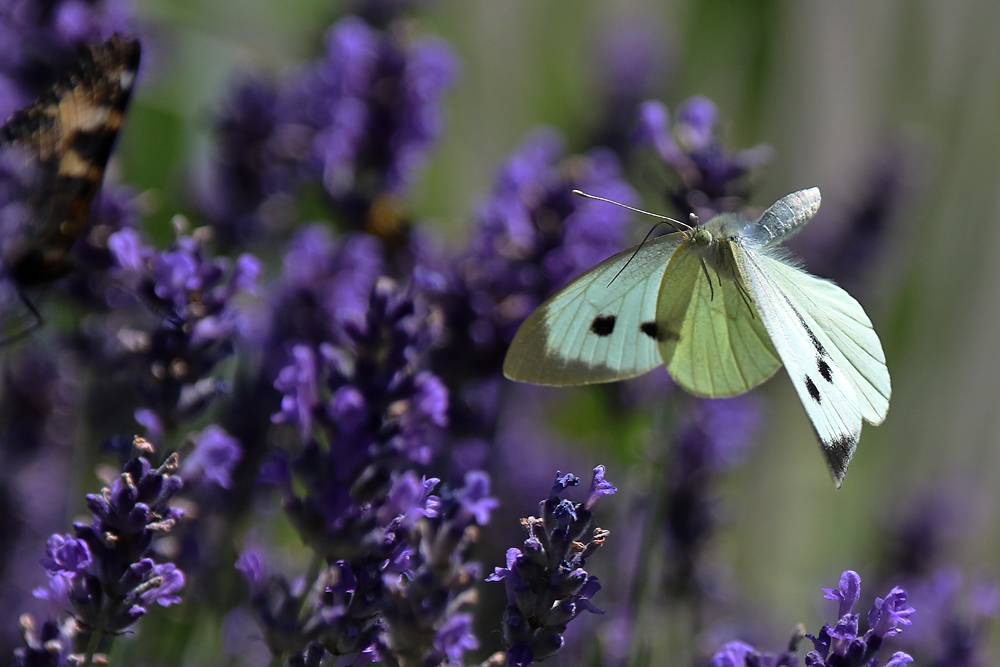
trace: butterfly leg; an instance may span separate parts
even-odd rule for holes
[[[714,288],[712,284],[712,280],[710,276],[704,259],[700,257],[699,261],[707,282],[710,288],[710,300],[714,300]],[[720,282],[720,288],[721,286],[721,280]]]
[[[737,292],[739,293],[753,318],[756,319],[756,313],[749,295],[746,288],[740,280],[736,280]]]
[[[4,338],[0,339],[0,347],[13,343],[25,337],[35,330],[43,326],[45,321],[41,313],[22,290],[18,289],[18,295],[35,320],[33,323],[9,336]]]

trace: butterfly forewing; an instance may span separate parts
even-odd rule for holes
[[[656,303],[661,279],[671,256],[681,240],[680,234],[672,234],[619,253],[586,272],[532,313],[519,328],[505,358],[503,370],[506,378],[545,385],[578,385],[624,379],[644,373],[661,363],[655,335]]]
[[[675,253],[666,271],[659,293],[656,320],[659,327],[659,349],[663,362],[676,382],[689,392],[700,396],[725,397],[740,394],[759,384],[774,374],[781,364],[760,319],[756,317],[748,296],[742,293],[732,277],[719,275],[719,271],[684,244]]]

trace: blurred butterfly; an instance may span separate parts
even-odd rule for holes
[[[817,434],[836,486],[841,485],[861,433],[862,420],[879,425],[888,411],[890,380],[881,344],[865,312],[855,299],[834,283],[813,276],[794,265],[777,245],[800,229],[819,210],[820,190],[813,188],[793,193],[779,200],[753,222],[726,213],[698,227],[688,227],[615,255],[583,274],[533,312],[518,329],[505,358],[503,373],[510,379],[544,385],[579,385],[625,379],[644,373],[663,362],[676,383],[692,394],[705,397],[729,397],[745,392],[772,376],[783,363]]]
[[[69,273],[73,266],[69,253],[74,243],[87,226],[92,203],[100,187],[115,138],[122,124],[139,63],[140,42],[115,35],[103,43],[81,46],[79,59],[73,69],[46,91],[31,105],[15,113],[0,130],[0,166],[4,173],[3,209],[0,213],[0,253],[6,274],[15,284],[24,302],[37,320],[32,329],[42,324],[41,316],[23,293],[24,287],[50,282]]]

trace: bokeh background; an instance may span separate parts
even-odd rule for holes
[[[951,2],[845,2],[573,0],[436,1],[412,11],[410,31],[446,40],[459,59],[460,75],[445,99],[447,128],[407,196],[415,221],[457,248],[470,236],[474,208],[489,192],[501,163],[540,125],[558,129],[571,153],[589,151],[609,124],[609,101],[623,85],[636,100],[658,99],[672,110],[693,95],[705,95],[719,107],[722,143],[733,151],[767,143],[773,150],[771,162],[754,173],[751,203],[759,208],[794,190],[818,185],[824,194],[821,212],[791,245],[807,266],[823,276],[824,251],[852,234],[859,264],[844,283],[863,304],[881,338],[894,384],[888,419],[879,427],[866,426],[843,487],[835,490],[792,386],[782,371],[753,394],[761,419],[746,457],[712,482],[718,524],[703,552],[716,587],[704,627],[652,583],[639,603],[622,593],[633,581],[635,563],[650,565],[649,582],[662,575],[664,551],[644,560],[638,552],[659,547],[643,538],[669,456],[671,424],[681,422],[686,399],[654,382],[638,382],[629,394],[648,411],[619,425],[601,390],[538,390],[546,405],[551,449],[524,463],[546,480],[558,469],[582,475],[601,462],[620,493],[603,500],[598,524],[612,531],[607,546],[591,560],[589,569],[621,590],[605,590],[593,601],[608,614],[582,619],[554,664],[681,664],[706,658],[728,639],[747,639],[763,650],[781,651],[797,622],[814,632],[834,615],[819,588],[834,586],[842,570],[854,569],[863,577],[862,607],[893,585],[888,553],[927,558],[961,573],[964,591],[996,578],[1000,516],[1000,355],[997,351],[1000,292],[1000,140],[997,111],[1000,106],[1000,5],[982,0]],[[180,211],[199,224],[190,186],[212,148],[213,120],[235,75],[253,70],[277,77],[322,52],[324,32],[347,7],[317,0],[202,2],[198,0],[132,0],[130,6],[145,44],[143,70],[113,168],[116,178],[144,193],[146,233],[163,242],[170,238],[168,220]],[[648,209],[676,216],[657,179],[663,175],[639,158],[626,162],[625,175]],[[499,591],[483,593],[478,622],[483,649],[499,650]],[[518,543],[516,525],[485,539],[476,554],[487,571],[503,562],[503,546]],[[540,485],[534,497],[504,496],[497,479],[503,519],[533,513],[548,488]],[[203,664],[212,641],[193,640],[187,664]],[[613,121],[627,138],[635,117],[621,112]],[[650,222],[635,216],[628,236],[641,239]],[[931,634],[918,609],[910,633]],[[184,605],[146,620],[168,624]],[[493,475],[514,474],[517,467],[498,465]],[[614,646],[623,623],[635,628]]]

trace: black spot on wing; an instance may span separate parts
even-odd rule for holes
[[[846,434],[839,434],[828,440],[821,441],[824,454],[827,460],[828,467],[837,486],[840,486],[844,478],[856,447],[857,437]]]
[[[832,376],[832,370],[828,363],[822,358],[817,359],[819,373],[827,382],[832,384],[833,381]]]
[[[78,130],[72,134],[69,141],[71,148],[77,152],[82,160],[88,164],[103,165],[108,161],[118,129],[99,128],[94,130]]]
[[[648,321],[640,324],[640,331],[648,337],[659,342],[667,340],[680,340],[680,335],[679,333],[658,325],[656,321]]]
[[[610,336],[613,333],[616,322],[616,316],[612,315],[599,315],[592,321],[590,329],[595,334],[602,337]]]
[[[808,392],[810,396],[817,404],[821,404],[821,397],[820,393],[818,389],[812,380],[809,376],[805,376],[805,384]]]

